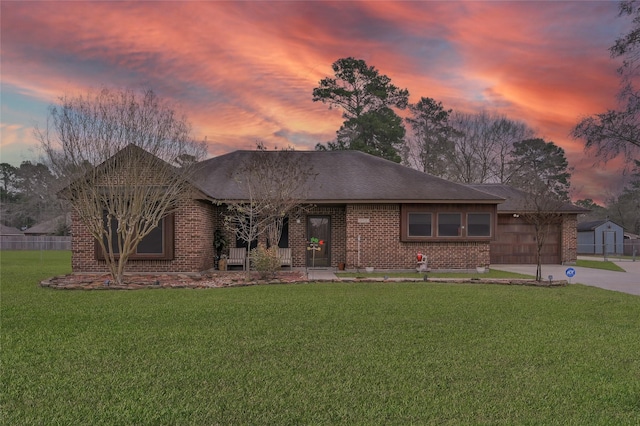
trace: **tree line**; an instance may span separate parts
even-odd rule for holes
[[[551,187],[554,193],[562,199],[569,200],[570,170],[563,148],[535,136],[535,131],[523,123],[493,112],[464,113],[451,111],[433,98],[423,97],[416,103],[409,103],[409,91],[391,84],[391,79],[363,60],[350,57],[338,59],[332,66],[335,76],[322,79],[313,91],[313,100],[343,109],[344,122],[337,131],[335,140],[315,146],[317,150],[358,150],[382,157],[452,181],[464,183],[504,183],[527,189],[538,182]],[[407,117],[402,119],[396,111],[408,109]]]
[[[317,150],[355,149],[385,158],[449,180],[464,183],[504,183],[527,191],[541,187],[559,199],[569,201],[571,171],[564,150],[553,142],[542,139],[524,123],[491,111],[464,113],[445,108],[441,102],[429,97],[422,97],[415,103],[409,103],[409,91],[393,85],[391,79],[363,60],[350,57],[336,60],[332,66],[335,75],[322,79],[313,91],[313,101],[342,109],[344,121],[333,140],[315,146]],[[584,142],[586,153],[592,155],[596,165],[618,159],[625,163],[621,173],[630,177],[622,190],[604,195],[605,206],[598,205],[591,199],[578,200],[577,204],[592,210],[586,219],[607,217],[632,232],[640,235],[640,94],[637,83],[640,72],[640,8],[638,0],[630,0],[619,3],[619,16],[631,18],[631,29],[616,39],[609,50],[611,57],[623,60],[618,70],[622,87],[617,94],[618,108],[581,118],[569,135]],[[408,109],[404,120],[397,112]]]
[[[17,167],[7,163],[0,163],[0,213],[3,224],[23,230],[31,227],[38,223],[64,215],[68,210],[68,206],[57,197],[57,179],[46,164],[38,162],[24,161]],[[56,235],[68,235],[69,231],[63,219],[55,231]]]

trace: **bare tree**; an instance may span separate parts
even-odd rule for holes
[[[562,219],[563,215],[562,211],[565,201],[553,191],[552,187],[541,182],[533,185],[528,189],[521,216],[525,221],[534,227],[534,234],[536,242],[536,281],[542,281],[542,250],[551,227],[562,223]]]
[[[291,149],[268,151],[262,143],[258,143],[257,148],[243,164],[235,170],[233,177],[246,196],[244,200],[226,200],[222,202],[228,207],[224,218],[226,228],[235,233],[238,238],[247,243],[248,248],[260,235],[265,235],[271,246],[278,246],[281,236],[285,218],[300,213],[303,208],[309,186],[316,175],[311,164],[304,153],[298,153]]]
[[[449,122],[456,131],[453,138],[455,149],[450,158],[449,179],[465,183],[509,183],[513,175],[514,170],[511,164],[513,149],[515,143],[531,137],[535,133],[523,123],[486,111],[482,111],[476,114],[453,113]]]
[[[177,159],[188,157],[198,160],[206,155],[205,144],[192,141],[188,120],[149,90],[139,93],[129,90],[113,90],[105,88],[98,91],[91,91],[84,95],[62,97],[59,104],[50,107],[46,128],[34,130],[53,172],[62,179],[65,185],[61,195],[69,200],[78,217],[101,247],[108,270],[116,282],[122,284],[126,265],[140,243],[164,218],[192,196],[189,180],[196,162],[183,162],[181,167],[173,166]]]
[[[517,171],[518,167],[513,165],[514,147],[516,143],[532,138],[535,133],[532,129],[522,122],[511,120],[504,116],[495,116],[489,128],[490,137],[493,141],[493,180],[497,183],[509,184]]]
[[[621,89],[618,94],[619,108],[610,110],[587,117],[583,117],[579,123],[572,129],[571,134],[575,139],[581,139],[585,141],[585,151],[594,154],[597,159],[606,162],[619,156],[624,161],[625,167],[624,171],[629,171],[634,165],[634,160],[640,159],[640,92],[637,88],[637,81],[640,74],[640,3],[635,0],[628,0],[619,2],[619,16],[627,16],[632,18],[629,31],[616,39],[614,45],[610,47],[609,51],[612,58],[622,58],[622,65],[617,69],[621,77]]]

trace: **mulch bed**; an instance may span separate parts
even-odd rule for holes
[[[125,280],[124,285],[116,285],[109,274],[71,274],[55,277],[41,281],[40,286],[56,289],[81,290],[126,290],[172,288],[190,288],[194,289],[231,287],[257,285],[309,282],[304,271],[279,271],[272,279],[259,279],[258,273],[252,272],[247,282],[245,271],[214,271],[201,274],[125,274]],[[467,283],[550,287],[567,286],[567,281],[563,280],[538,282],[527,279],[495,279],[429,278],[427,282],[436,283]],[[414,282],[423,281],[423,279],[403,278],[392,278],[388,279],[368,277],[358,277],[354,278],[338,278],[339,282]]]
[[[202,274],[125,274],[124,285],[117,285],[111,278],[110,274],[71,274],[55,277],[41,281],[40,286],[56,289],[83,290],[125,290],[171,288],[214,288],[266,284],[289,283],[306,282],[307,278],[303,271],[279,271],[273,279],[261,280],[256,273],[252,273],[249,281],[247,281],[245,272],[239,271],[216,271]]]

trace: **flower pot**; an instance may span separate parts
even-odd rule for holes
[[[485,273],[486,269],[484,266],[478,266],[476,269],[478,273]]]
[[[345,270],[345,263],[343,262],[339,262],[338,265],[338,270],[343,271]]]
[[[365,269],[367,273],[372,273],[374,271],[374,267],[366,267]]]

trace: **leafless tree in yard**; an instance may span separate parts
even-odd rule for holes
[[[222,202],[228,207],[224,218],[226,228],[235,233],[238,238],[247,243],[247,247],[260,236],[265,234],[271,246],[277,246],[280,240],[285,218],[301,212],[304,208],[307,191],[316,175],[311,164],[303,153],[298,153],[291,149],[268,151],[262,143],[258,143],[257,148],[243,165],[236,169],[232,177],[246,195],[245,200],[226,200]]]
[[[151,91],[114,90],[105,88],[82,95],[62,97],[59,103],[50,107],[47,123],[44,129],[36,128],[35,133],[41,144],[45,158],[52,170],[63,182],[62,196],[68,199],[80,220],[96,240],[102,250],[106,264],[115,282],[122,284],[126,266],[138,245],[167,216],[192,196],[189,180],[197,161],[206,155],[206,145],[192,141],[190,126],[186,118]]]
[[[534,227],[534,234],[536,241],[536,281],[542,281],[542,250],[551,227],[562,223],[563,214],[562,209],[565,204],[562,198],[553,191],[551,185],[547,185],[540,183],[531,186],[527,192],[527,196],[523,208],[522,218]]]

